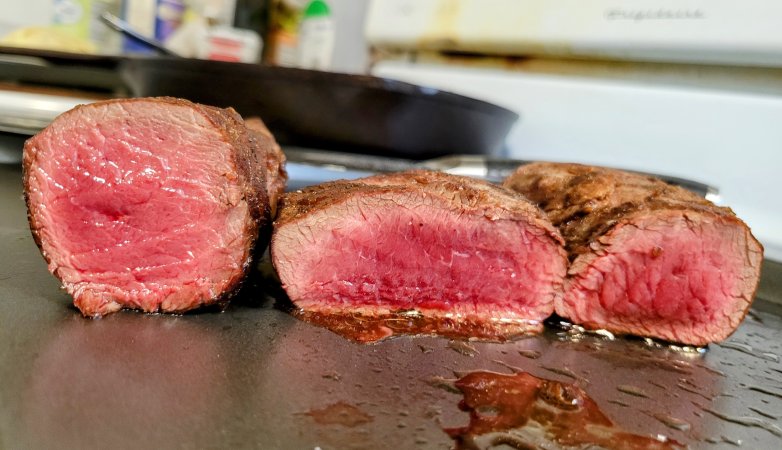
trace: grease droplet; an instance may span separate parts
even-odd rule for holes
[[[691,425],[687,422],[683,420],[676,418],[666,414],[661,413],[653,414],[653,417],[662,423],[670,428],[681,431],[687,431],[691,429]]]
[[[542,366],[540,367],[544,369],[553,373],[569,377],[575,380],[580,380],[585,381],[584,379],[576,374],[570,369],[566,367],[560,368],[556,367]]]
[[[427,354],[433,352],[433,348],[418,344],[418,348],[420,349],[422,353]]]
[[[768,389],[763,387],[755,386],[748,386],[747,388],[750,390],[758,392],[780,398],[782,399],[782,392],[779,392]]]
[[[772,424],[762,419],[754,417],[742,416],[734,417],[708,408],[704,408],[704,411],[717,417],[725,421],[745,426],[761,428],[769,432],[775,436],[782,438],[782,428],[774,424]]]
[[[620,400],[611,399],[607,402],[614,404],[624,407],[629,407],[630,405]]]
[[[320,409],[313,409],[304,413],[299,414],[310,416],[319,424],[328,425],[334,424],[349,427],[353,427],[371,422],[374,418],[357,407],[345,402],[340,402],[332,404]]]
[[[631,395],[644,398],[650,398],[648,394],[642,389],[638,387],[630,385],[620,385],[616,388],[621,392]]]
[[[541,352],[533,350],[526,350],[522,349],[524,350],[518,350],[518,352],[521,356],[532,359],[536,359],[540,357],[541,356]]]
[[[340,381],[341,377],[339,373],[333,371],[320,375],[325,379],[330,379],[336,381]]]
[[[466,356],[473,357],[479,353],[477,349],[469,343],[461,341],[452,340],[448,342],[448,347],[456,352]]]
[[[725,342],[727,343],[718,344],[720,347],[737,351],[762,359],[774,362],[780,362],[778,355],[769,352],[765,352],[757,353],[750,345],[738,342]]]
[[[780,416],[772,414],[754,407],[750,407],[747,409],[749,409],[756,413],[773,420],[777,420],[781,417]]]
[[[515,373],[522,372],[524,371],[522,369],[504,362],[505,361],[497,360],[496,359],[491,361],[495,362],[495,363],[507,368],[508,369]]]
[[[461,391],[454,386],[455,379],[449,379],[439,376],[432,376],[426,380],[426,383],[433,387],[437,388],[442,389],[451,393],[459,394]]]

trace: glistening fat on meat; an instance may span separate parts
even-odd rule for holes
[[[126,307],[152,312],[179,312],[227,300],[244,279],[254,252],[265,247],[273,211],[285,185],[284,156],[262,123],[248,126],[233,109],[221,109],[170,98],[143,98],[106,101],[80,106],[57,117],[52,124],[24,144],[24,185],[31,229],[51,272],[59,278],[84,316],[100,316]]]
[[[729,208],[719,207],[680,187],[672,186],[654,178],[621,171],[573,164],[537,163],[523,166],[505,180],[504,185],[521,193],[540,206],[563,235],[571,262],[564,296],[556,302],[556,313],[584,326],[696,345],[724,340],[738,327],[749,308],[759,281],[763,249],[747,227]]]
[[[272,259],[287,294],[301,311],[356,321],[363,330],[373,318],[384,318],[387,334],[399,331],[450,333],[499,338],[541,330],[543,321],[553,312],[554,298],[560,293],[566,268],[566,259],[560,235],[537,208],[521,196],[500,187],[478,180],[429,171],[413,171],[354,180],[327,183],[284,195],[270,246]],[[393,327],[400,322],[414,325],[412,330]]]

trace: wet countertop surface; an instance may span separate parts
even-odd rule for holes
[[[526,374],[579,387],[616,426],[626,432],[697,448],[782,449],[782,325],[778,305],[759,300],[737,333],[724,343],[693,354],[651,346],[640,340],[587,335],[550,326],[543,335],[505,343],[454,342],[436,337],[401,337],[371,345],[354,344],[326,330],[299,321],[274,306],[279,288],[261,278],[224,312],[209,311],[181,316],[149,315],[123,311],[99,320],[83,320],[49,272],[29,233],[21,193],[21,168],[0,165],[0,448],[16,449],[191,448],[267,448],[320,449],[373,448],[453,448],[455,441],[443,430],[466,426],[470,417],[457,406],[463,397],[452,381],[472,371]],[[770,293],[778,280],[766,280],[760,296]],[[535,448],[558,448],[553,442]]]

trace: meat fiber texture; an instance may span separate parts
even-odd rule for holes
[[[432,318],[515,331],[539,331],[543,320],[552,315],[554,298],[560,293],[566,269],[566,257],[559,234],[538,208],[514,192],[479,180],[429,171],[413,171],[348,181],[332,182],[285,194],[272,237],[271,256],[284,288],[295,305],[303,310],[329,314],[355,314],[369,317],[404,312]]]
[[[540,206],[563,235],[571,262],[565,286],[565,295],[556,302],[556,313],[588,328],[655,338],[698,346],[726,339],[740,324],[749,308],[759,281],[763,249],[747,227],[729,208],[719,207],[682,188],[669,185],[655,178],[621,171],[574,164],[536,163],[523,166],[505,180],[504,185],[521,193]]]
[[[51,271],[60,280],[84,316],[98,317],[125,308],[154,312],[181,312],[209,304],[227,301],[243,281],[255,252],[266,247],[273,211],[285,185],[284,155],[261,122],[247,125],[234,110],[211,107],[171,98],[143,98],[105,101],[77,107],[59,116],[45,129],[25,143],[23,163],[25,194],[32,233]]]

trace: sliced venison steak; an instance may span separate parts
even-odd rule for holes
[[[181,312],[227,299],[244,277],[255,249],[266,245],[258,240],[259,233],[271,223],[273,209],[285,183],[284,158],[269,132],[249,130],[240,116],[231,109],[221,109],[170,98],[144,98],[106,101],[80,106],[60,115],[52,124],[24,144],[24,174],[25,193],[31,230],[52,273],[60,279],[83,315],[97,317],[126,307],[151,312]]]
[[[554,297],[560,293],[566,269],[566,257],[559,234],[538,208],[514,192],[474,179],[426,171],[414,171],[347,181],[332,182],[286,194],[273,232],[271,256],[284,288],[295,305],[304,311],[367,318],[402,315],[409,318],[430,319],[418,332],[439,332],[445,327],[458,334],[460,330],[482,330],[479,334],[502,338],[503,334],[515,335],[540,330],[543,322],[553,311]]]
[[[739,326],[751,303],[759,280],[763,249],[746,225],[727,208],[717,206],[682,188],[669,185],[655,178],[615,170],[572,164],[537,163],[522,166],[503,183],[540,205],[562,233],[571,262],[564,295],[556,304],[556,313],[584,326],[696,345],[724,340]]]

